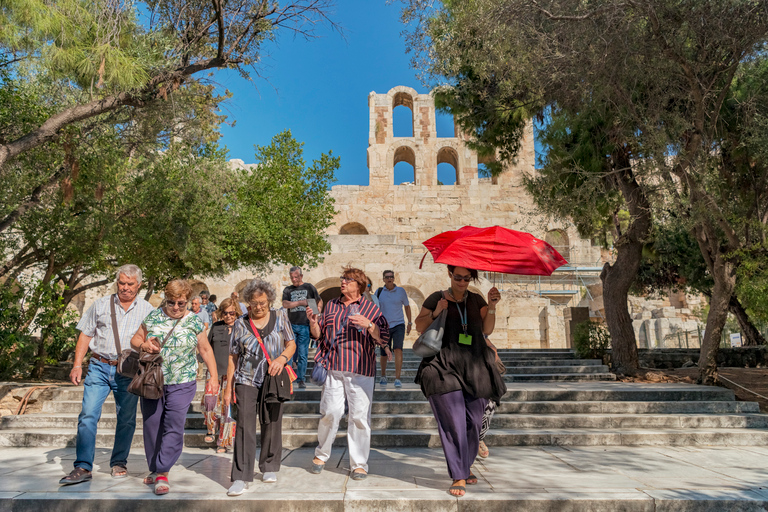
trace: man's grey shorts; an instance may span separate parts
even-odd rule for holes
[[[389,328],[390,336],[389,346],[391,350],[398,349],[402,350],[403,348],[405,333],[405,324],[401,324]],[[386,356],[386,353],[382,347],[380,351],[380,356]]]

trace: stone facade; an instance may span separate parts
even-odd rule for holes
[[[304,270],[305,281],[314,284],[325,300],[339,295],[339,274],[344,266],[362,268],[372,280],[374,290],[382,285],[381,273],[389,268],[395,271],[397,284],[405,288],[412,302],[413,319],[417,315],[424,300],[430,293],[450,286],[445,265],[434,263],[429,255],[420,263],[426,251],[421,242],[441,232],[471,225],[483,227],[497,225],[528,232],[551,243],[573,266],[589,269],[581,274],[561,273],[551,278],[521,278],[486,275],[469,289],[485,295],[495,283],[502,292],[502,301],[497,308],[496,328],[491,338],[499,348],[563,348],[567,347],[563,311],[566,306],[587,305],[599,319],[602,299],[597,269],[602,263],[601,251],[588,240],[580,239],[573,225],[553,223],[537,214],[533,203],[522,184],[523,174],[535,172],[533,127],[527,126],[517,162],[496,179],[478,177],[478,157],[461,136],[437,137],[434,100],[430,94],[418,94],[413,88],[400,86],[382,94],[371,92],[368,97],[369,117],[368,186],[340,185],[332,187],[331,194],[336,202],[335,222],[326,232],[332,248],[318,267]],[[253,274],[244,269],[231,274],[221,281],[197,281],[196,290],[208,289],[220,299],[228,297],[233,289],[241,290]],[[402,105],[411,109],[413,117],[413,137],[394,137],[393,110]],[[400,162],[408,162],[414,169],[413,183],[394,184],[394,166]],[[437,178],[437,165],[450,163],[456,171],[455,185],[439,185]],[[279,292],[289,284],[288,267],[282,267],[263,277],[273,283]],[[234,161],[232,166],[245,167],[243,161]],[[414,341],[415,330],[407,340]]]

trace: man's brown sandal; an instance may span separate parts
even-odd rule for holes
[[[128,476],[127,467],[119,464],[111,467],[111,474],[112,478],[119,479],[124,478]]]
[[[80,467],[75,467],[68,475],[62,478],[59,482],[59,484],[64,485],[69,485],[81,483],[92,479],[92,472]]]

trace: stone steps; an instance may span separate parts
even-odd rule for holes
[[[505,377],[509,389],[492,421],[489,442],[497,446],[564,445],[694,445],[701,444],[722,445],[768,444],[768,416],[760,414],[756,403],[735,401],[733,392],[725,388],[675,384],[631,384],[612,382],[613,376],[599,360],[579,360],[568,350],[529,351],[500,351],[510,371]],[[431,408],[411,376],[420,361],[407,349],[402,389],[395,389],[391,372],[388,386],[375,385],[372,412],[372,447],[437,447],[439,440]],[[84,388],[66,385],[56,390],[54,399],[46,402],[41,413],[15,417],[5,417],[0,420],[0,446],[72,446],[75,441],[77,418]],[[283,433],[285,447],[315,446],[321,388],[310,384],[306,389],[296,389],[294,400],[285,405]],[[203,418],[200,413],[203,383],[199,381],[197,394],[189,410],[185,443],[191,447],[206,447]],[[112,447],[116,405],[110,396],[104,407],[97,440],[98,447]],[[134,444],[141,446],[141,419],[139,414]],[[339,444],[344,445],[346,423],[343,419],[339,433]]]
[[[634,428],[604,428],[584,429],[569,428],[565,429],[490,429],[485,438],[489,446],[712,446],[768,446],[768,430],[748,428],[680,428],[674,429]],[[9,429],[0,431],[0,446],[13,447],[55,447],[74,446],[76,437],[71,429]],[[412,447],[439,448],[440,441],[437,429],[390,429],[392,430],[372,430],[371,446],[381,448]],[[283,444],[286,449],[317,446],[317,430],[294,430],[283,434]],[[215,447],[204,441],[205,430],[185,430],[184,444],[188,447]],[[96,443],[98,448],[112,448],[115,435],[106,432],[98,432]],[[339,430],[334,447],[346,446],[346,431]],[[141,432],[137,429],[132,445],[135,449],[143,447]]]
[[[705,401],[628,402],[614,401],[610,402],[572,401],[532,401],[528,402],[504,401],[497,409],[497,414],[682,414],[731,414],[760,413],[757,402]],[[431,408],[428,402],[423,399],[419,401],[375,401],[372,406],[372,414],[431,414]],[[73,400],[67,401],[58,400],[44,403],[43,413],[70,414],[79,414],[82,402]],[[319,414],[319,400],[305,400],[303,401],[292,401],[286,404],[284,410],[284,414]],[[108,399],[101,410],[104,415],[116,413],[114,400]],[[202,407],[198,400],[190,406],[189,414],[200,414]]]
[[[756,414],[595,414],[515,414],[497,413],[493,418],[491,426],[495,428],[508,429],[555,429],[640,428],[768,428],[768,415]],[[21,416],[7,416],[0,419],[0,428],[9,429],[62,428],[76,430],[78,414],[30,414]],[[429,413],[420,414],[409,413],[405,414],[371,414],[371,429],[376,430],[411,429],[417,430],[437,428],[433,415]],[[319,414],[283,414],[283,430],[316,430],[319,422]],[[198,413],[187,414],[185,429],[196,430],[205,428],[202,415]],[[114,429],[116,425],[116,414],[103,414],[98,426],[99,429]],[[137,415],[137,429],[142,426],[142,417]],[[343,418],[339,428],[346,429],[346,422]]]

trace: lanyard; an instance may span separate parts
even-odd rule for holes
[[[465,335],[467,335],[468,323],[468,319],[466,303],[465,304],[465,309],[463,313],[462,312],[458,302],[456,302],[457,310],[459,311],[461,322],[462,327]]]

